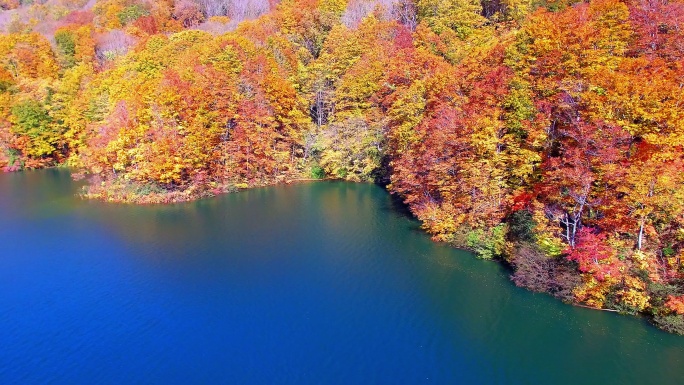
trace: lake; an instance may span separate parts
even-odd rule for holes
[[[548,296],[519,289],[509,281],[509,272],[498,263],[475,259],[472,254],[432,242],[400,204],[377,185],[336,182],[317,182],[250,190],[190,203],[164,206],[140,206],[84,201],[75,196],[79,186],[64,169],[0,175],[0,384],[177,384],[200,383],[255,384],[680,384],[684,383],[684,338],[660,331],[638,318],[568,306]]]

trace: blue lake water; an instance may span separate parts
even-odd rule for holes
[[[320,182],[251,190],[186,204],[163,206],[132,206],[79,200],[75,195],[78,186],[63,169],[0,175],[0,384],[188,384],[192,383],[259,384],[684,384],[684,338],[661,332],[637,318],[567,306],[547,296],[515,288],[502,266],[431,241],[382,187],[338,182]]]

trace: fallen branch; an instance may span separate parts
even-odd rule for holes
[[[584,305],[578,304],[574,305],[576,306],[589,309],[596,310],[612,312],[618,312],[618,310],[610,309],[597,308]]]

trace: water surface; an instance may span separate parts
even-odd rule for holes
[[[568,306],[546,296],[513,287],[504,268],[495,263],[477,260],[467,253],[432,242],[382,188],[373,185],[323,182],[251,190],[186,204],[166,206],[133,206],[84,201],[74,197],[78,187],[63,170],[0,175],[0,384],[177,384],[200,383],[254,384],[457,384],[684,384],[684,337],[669,335],[636,318]]]

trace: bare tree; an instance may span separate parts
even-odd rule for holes
[[[235,29],[241,21],[255,19],[268,12],[280,1],[276,0],[178,0],[176,7],[178,9],[182,3],[183,8],[191,8],[187,3],[192,5],[202,17],[205,22],[200,25],[199,21],[192,25],[199,25],[198,28],[204,30],[215,33],[223,33]],[[210,18],[226,16],[230,18],[229,23],[213,20]],[[181,11],[178,10],[173,13]]]
[[[96,46],[95,51],[98,61],[103,62],[110,60],[114,57],[125,54],[137,41],[134,37],[127,34],[121,30],[112,30],[96,37]]]
[[[361,21],[365,18],[372,14],[383,20],[395,20],[404,25],[412,31],[414,31],[417,25],[417,9],[414,0],[351,0],[348,5],[342,17],[342,22],[349,28],[357,28]]]
[[[228,12],[228,16],[235,21],[240,21],[254,19],[270,11],[271,6],[268,0],[234,0],[230,2],[230,6]]]
[[[364,18],[374,13],[382,19],[387,20],[392,19],[395,4],[402,0],[351,0],[348,4],[346,9],[342,17],[342,22],[349,28],[356,28]]]
[[[200,8],[200,5],[195,2],[191,0],[177,0],[174,6],[173,17],[177,20],[181,22],[184,27],[192,27],[197,25],[204,20],[204,16]]]
[[[415,31],[417,24],[417,9],[414,0],[399,0],[394,3],[392,10],[392,13],[395,19],[399,22],[404,25],[412,31]]]

